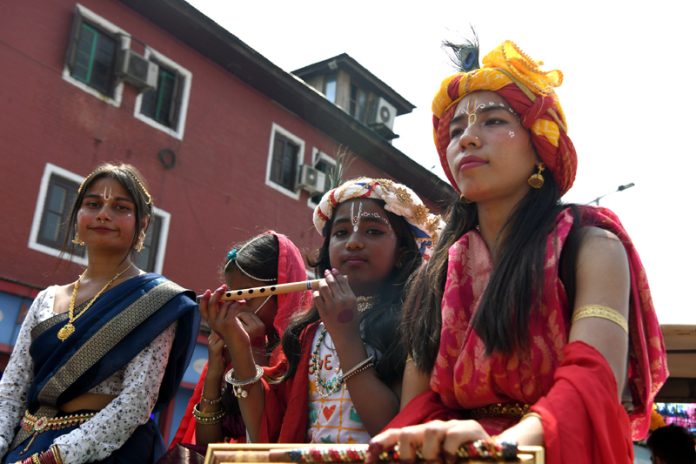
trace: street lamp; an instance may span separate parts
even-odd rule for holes
[[[630,183],[619,185],[616,190],[609,192],[597,197],[586,204],[591,204],[593,203],[598,206],[599,206],[599,200],[613,193],[621,192],[625,190],[635,186],[635,183],[631,182]]]

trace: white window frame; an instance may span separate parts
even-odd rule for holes
[[[140,120],[154,128],[162,131],[179,140],[183,140],[186,119],[189,100],[192,77],[192,73],[187,69],[150,47],[146,45],[144,57],[148,60],[152,58],[177,72],[184,79],[181,95],[181,101],[179,105],[179,115],[176,128],[171,128],[141,113],[141,105],[143,92],[138,93],[135,101],[134,116],[136,119]]]
[[[290,190],[279,184],[271,180],[271,172],[273,156],[275,136],[277,132],[299,145],[298,158],[298,170],[304,162],[305,144],[304,140],[301,139],[279,125],[275,123],[272,123],[269,145],[269,150],[267,160],[267,165],[265,183],[266,185],[295,200],[299,200],[300,196],[300,190],[295,191]]]
[[[28,248],[56,257],[60,257],[79,264],[87,265],[87,256],[82,256],[71,254],[55,248],[39,243],[38,238],[47,194],[51,176],[56,175],[77,183],[78,185],[82,183],[84,177],[53,164],[47,162],[42,176],[29,238]]]
[[[101,28],[110,33],[119,37],[120,47],[121,50],[130,48],[131,37],[128,33],[109,21],[93,12],[80,4],[76,4],[76,14],[80,15],[88,21],[96,24]],[[66,61],[63,67],[62,78],[69,83],[113,106],[120,107],[122,101],[123,89],[124,85],[122,81],[116,83],[114,87],[114,96],[110,97],[104,94],[84,83],[74,78],[70,74],[70,70]]]
[[[46,197],[50,181],[51,175],[55,175],[65,178],[78,184],[82,183],[85,177],[72,172],[51,163],[46,163],[39,190],[28,243],[28,248],[56,257],[62,258],[83,265],[87,265],[87,255],[83,257],[65,252],[60,249],[53,248],[38,242],[38,235],[40,230],[41,220],[44,210]],[[161,220],[161,224],[160,235],[158,241],[158,252],[155,261],[154,271],[158,273],[162,271],[166,249],[171,218],[171,213],[154,206],[153,214],[159,216]]]
[[[153,207],[153,215],[160,216],[161,223],[160,234],[158,240],[158,250],[155,261],[155,265],[153,271],[161,274],[162,272],[168,239],[168,236],[171,218],[171,213],[156,207]]]
[[[331,164],[335,167],[337,166],[337,161],[324,152],[315,147],[313,150],[312,161],[312,165],[314,168],[319,160],[323,160]],[[310,194],[307,201],[308,208],[314,209],[319,203],[313,203]]]

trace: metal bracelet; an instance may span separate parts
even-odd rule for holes
[[[234,396],[239,399],[245,398],[249,395],[243,387],[257,383],[263,376],[264,372],[262,367],[255,364],[256,371],[256,375],[254,377],[244,380],[238,380],[233,377],[234,369],[231,369],[225,374],[224,379],[226,382],[232,386]]]

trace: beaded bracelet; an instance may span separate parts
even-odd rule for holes
[[[347,381],[350,378],[374,366],[374,356],[369,356],[369,357],[355,365],[355,366],[342,375],[341,378],[343,382]]]
[[[225,415],[225,411],[221,409],[217,411],[207,413],[201,412],[198,408],[197,403],[193,408],[193,415],[196,422],[202,425],[211,425],[219,423]]]
[[[203,396],[201,396],[200,403],[212,406],[218,405],[222,400],[222,396],[217,397],[219,398],[212,399],[208,399]]]
[[[245,398],[249,395],[243,387],[257,383],[262,377],[264,373],[263,369],[260,365],[255,365],[256,369],[256,374],[254,377],[244,380],[238,380],[233,377],[234,369],[231,369],[225,374],[224,379],[226,382],[232,386],[234,396],[239,399]]]

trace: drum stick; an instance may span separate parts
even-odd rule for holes
[[[320,284],[324,279],[311,280],[274,285],[266,285],[266,286],[241,289],[228,290],[221,296],[221,301],[233,301],[244,300],[274,295],[290,293],[311,290],[317,290]]]

